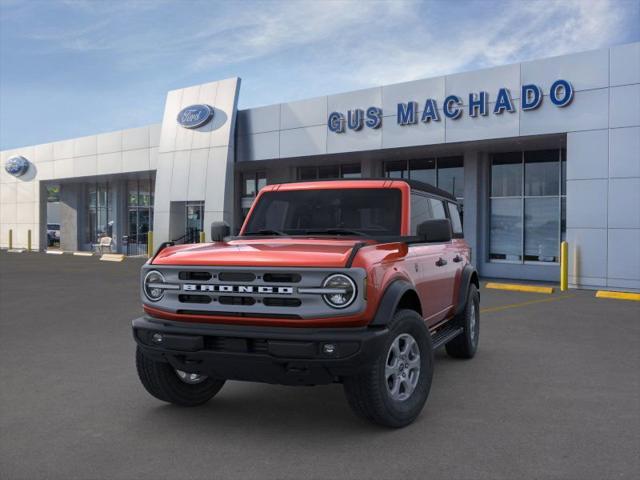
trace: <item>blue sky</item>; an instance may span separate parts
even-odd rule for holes
[[[89,0],[0,0],[0,150],[160,122],[167,90],[234,76],[241,76],[240,108],[251,107],[585,50],[640,40],[640,0],[414,1],[256,1]]]

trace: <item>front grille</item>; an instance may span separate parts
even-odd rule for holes
[[[282,307],[299,307],[302,303],[300,299],[296,298],[275,298],[269,297],[263,299],[263,304],[267,306]]]
[[[219,303],[223,305],[254,305],[256,302],[254,298],[250,297],[226,296],[220,296],[218,299]]]
[[[270,273],[272,272],[263,274],[263,280],[267,283],[299,283],[301,280],[301,275],[296,273]]]
[[[210,296],[204,295],[194,295],[180,294],[178,298],[181,303],[189,303],[206,304],[211,303],[212,299]]]
[[[166,290],[163,298],[153,305],[163,310],[180,314],[190,315],[287,319],[323,318],[353,315],[364,310],[365,302],[359,292],[357,299],[349,307],[339,311],[331,308],[319,293],[310,291],[321,287],[328,276],[340,272],[348,274],[360,289],[364,282],[365,272],[359,268],[302,268],[297,269],[270,267],[262,268],[231,266],[158,266],[145,267],[145,269],[156,269],[162,273],[166,283],[174,287]],[[143,301],[148,302],[143,296]]]
[[[207,281],[211,280],[212,276],[211,272],[201,271],[183,271],[179,273],[179,279],[189,281]]]
[[[223,282],[251,282],[255,281],[256,277],[255,273],[247,272],[236,272],[230,271],[232,272],[221,272],[219,275],[219,280]]]

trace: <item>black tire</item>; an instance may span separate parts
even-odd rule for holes
[[[385,426],[397,428],[406,426],[414,421],[421,412],[429,394],[433,375],[433,352],[430,334],[422,317],[416,312],[412,310],[400,310],[395,314],[390,326],[390,333],[379,354],[372,363],[360,375],[344,378],[344,388],[347,399],[351,407],[356,414],[374,423]],[[414,339],[419,349],[420,359],[420,369],[415,388],[408,398],[401,400],[394,399],[388,388],[385,368],[391,347],[395,340],[403,334],[408,334]]]
[[[457,320],[463,327],[463,333],[452,340],[445,345],[446,351],[449,356],[456,358],[468,359],[473,358],[477,350],[479,338],[480,324],[479,294],[476,286],[471,283],[467,297],[467,303],[463,312]],[[475,322],[472,321],[475,314]],[[473,322],[475,327],[471,327]]]
[[[138,346],[136,353],[136,365],[139,378],[146,390],[153,396],[160,400],[177,405],[190,407],[200,405],[207,402],[220,391],[226,381],[209,378],[204,379],[201,383],[189,384],[180,379],[176,371],[169,363],[153,360],[145,356]]]

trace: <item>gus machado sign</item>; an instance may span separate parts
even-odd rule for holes
[[[396,120],[399,125],[410,125],[419,123],[440,122],[443,116],[452,120],[460,118],[465,110],[470,117],[494,115],[501,115],[505,113],[515,113],[516,107],[508,88],[500,88],[495,97],[495,103],[491,109],[489,105],[489,94],[484,91],[469,93],[467,105],[463,104],[463,99],[457,95],[449,95],[442,101],[441,106],[436,99],[431,98],[425,99],[420,116],[418,101],[411,101],[397,104]],[[336,133],[344,133],[347,129],[355,131],[361,130],[365,127],[377,130],[382,125],[383,111],[378,107],[372,106],[365,109],[355,109],[344,112],[333,112],[329,114],[327,124],[330,131]],[[570,82],[560,79],[552,84],[548,93],[549,101],[556,107],[562,108],[568,106],[573,100],[574,90]],[[521,86],[520,109],[524,112],[537,109],[542,103],[545,94],[540,87],[534,84],[529,84]]]

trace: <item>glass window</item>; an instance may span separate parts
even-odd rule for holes
[[[520,261],[522,258],[522,200],[519,198],[515,199],[509,198],[497,198],[491,200],[490,252],[489,253],[490,259],[514,261]]]
[[[447,217],[445,211],[444,202],[436,199],[430,198],[429,202],[431,206],[432,216],[433,219],[446,219]]]
[[[437,181],[436,174],[436,158],[433,159],[427,159],[411,160],[409,164],[410,168],[410,177],[412,180],[416,180],[436,186]]]
[[[340,178],[340,169],[338,165],[333,165],[329,166],[318,166],[318,174],[317,179],[335,179]]]
[[[355,164],[335,165],[308,166],[297,168],[297,176],[298,180],[306,181],[309,180],[326,180],[342,178],[361,178],[361,167],[359,163]]]
[[[341,178],[361,178],[361,168],[360,164],[351,164],[347,165],[341,165]]]
[[[379,236],[399,235],[401,215],[401,194],[399,189],[327,189],[268,192],[264,194],[255,206],[246,228],[246,235],[256,235],[262,230],[275,230],[291,235],[300,235],[312,233],[322,234],[327,230],[339,229],[357,231],[366,235]]]
[[[438,158],[437,167],[438,167],[437,172],[438,177],[437,182],[438,187],[454,195],[455,197],[460,198],[464,196],[464,178],[463,157],[459,156],[455,157]]]
[[[522,192],[522,152],[514,152],[512,153],[503,153],[494,155],[492,160],[491,173],[491,197],[521,196]]]
[[[558,197],[553,197],[549,198],[525,198],[524,249],[524,261],[553,262],[558,261],[559,249],[558,235],[560,218],[559,211],[559,201]]]
[[[453,203],[448,202],[449,216],[452,226],[452,230],[454,234],[462,234],[463,230],[462,223],[457,205]]]
[[[490,249],[489,258],[496,260],[538,262],[558,262],[560,242],[565,237],[565,157],[566,153],[564,149],[555,149],[497,154],[492,157],[491,175],[492,181]]]
[[[242,196],[247,197],[256,196],[260,189],[266,185],[266,172],[247,172],[242,175]]]
[[[407,161],[401,160],[403,161],[393,161],[385,163],[385,176],[389,178],[408,178]]]
[[[525,172],[524,178],[525,182],[525,196],[557,196],[559,193],[560,172],[559,155],[559,150],[542,150],[538,151],[524,152]]]
[[[423,222],[433,218],[432,205],[429,198],[423,195],[412,193],[411,196],[411,220],[410,225],[411,235],[417,235],[417,226]]]

